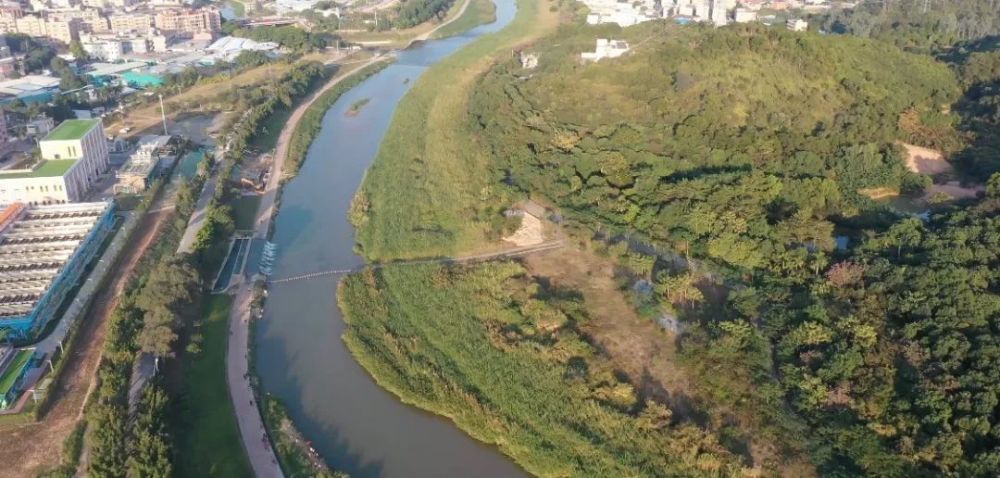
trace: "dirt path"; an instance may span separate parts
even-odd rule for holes
[[[19,477],[34,476],[43,471],[59,465],[63,442],[83,415],[83,406],[95,384],[94,377],[99,364],[106,333],[105,324],[139,261],[156,238],[165,221],[173,212],[169,209],[161,209],[146,215],[136,229],[130,246],[126,248],[108,286],[97,295],[82,324],[74,354],[64,370],[59,386],[50,392],[58,395],[53,406],[40,422],[0,430],[0,463],[4,464],[0,469],[0,477]]]

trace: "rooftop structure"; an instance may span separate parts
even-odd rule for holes
[[[116,193],[138,193],[148,188],[156,172],[162,154],[166,149],[170,140],[170,136],[150,136],[140,138],[137,148],[122,167],[116,173],[116,184],[114,188]]]
[[[18,97],[26,102],[35,101],[48,101],[54,93],[58,91],[59,87],[60,79],[52,76],[34,75],[28,75],[20,78],[2,81],[0,81],[0,96],[6,96],[8,101]]]
[[[205,49],[212,54],[210,58],[226,61],[233,61],[238,55],[244,51],[253,51],[272,52],[278,49],[279,45],[273,42],[258,42],[251,39],[228,36],[217,40]]]
[[[51,131],[39,143],[42,160],[30,166],[0,171],[0,204],[19,202],[34,204],[49,204],[82,201],[100,175],[108,169],[108,148],[99,119],[86,120],[67,120]]]
[[[78,140],[82,140],[91,129],[100,125],[100,120],[92,119],[76,119],[74,120],[68,120],[64,121],[60,124],[45,137],[42,141],[55,141]]]
[[[630,50],[628,43],[622,40],[596,39],[595,52],[585,52],[581,53],[581,59],[585,61],[599,61],[605,58],[614,58],[622,56]]]
[[[100,202],[41,206],[30,206],[16,202],[0,212],[0,329],[18,338],[29,338],[43,328],[54,316],[113,226],[113,207],[111,203]]]

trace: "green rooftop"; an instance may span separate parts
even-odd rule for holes
[[[0,377],[0,398],[4,397],[10,390],[33,354],[33,350],[19,350],[9,364],[9,365]]]
[[[101,120],[93,119],[75,119],[71,120],[66,120],[61,123],[44,138],[43,141],[75,140],[82,139],[85,134],[95,125],[99,124]]]
[[[43,160],[38,167],[29,172],[15,172],[7,173],[0,170],[0,180],[5,179],[16,179],[42,177],[61,177],[78,161],[75,159],[67,159],[65,160]]]

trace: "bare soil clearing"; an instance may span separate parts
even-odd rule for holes
[[[519,247],[531,246],[543,243],[545,241],[544,226],[541,220],[533,215],[525,213],[521,217],[521,223],[518,229],[511,235],[503,238],[503,240],[514,244]]]
[[[905,143],[899,143],[904,148],[906,155],[905,163],[908,169],[913,172],[932,176],[952,172],[953,168],[949,162],[945,160],[942,152],[940,151]]]

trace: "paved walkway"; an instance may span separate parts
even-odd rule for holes
[[[255,474],[259,478],[283,477],[282,472],[270,445],[249,379],[249,335],[250,305],[252,298],[252,289],[248,286],[240,286],[232,304],[229,322],[229,335],[226,361],[227,375],[227,382],[245,449]]]
[[[180,241],[177,252],[180,253],[187,253],[191,252],[194,242],[204,223],[206,207],[214,195],[217,181],[217,168],[213,168],[204,185],[197,201],[195,209],[191,215],[188,224]]]

